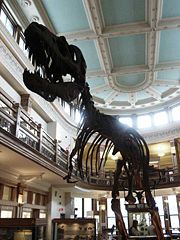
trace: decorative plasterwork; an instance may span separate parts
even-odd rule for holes
[[[172,140],[180,136],[180,125],[176,125],[174,126],[170,125],[170,126],[164,128],[154,129],[146,133],[141,133],[143,137],[144,137],[148,144],[155,143],[159,142],[164,141]]]
[[[32,16],[31,21],[32,22],[39,22],[39,17],[37,16]]]
[[[158,87],[180,88],[179,81],[166,81],[156,80],[157,72],[162,70],[175,69],[180,68],[180,62],[170,63],[162,63],[158,64],[160,43],[160,33],[164,30],[180,28],[180,17],[162,19],[162,12],[163,0],[158,0],[145,1],[145,20],[140,22],[135,22],[120,24],[119,25],[105,26],[101,1],[93,0],[82,0],[90,29],[87,29],[79,31],[62,33],[62,32],[56,34],[59,35],[63,35],[67,38],[68,42],[83,40],[94,40],[95,45],[101,68],[100,70],[87,71],[87,79],[93,78],[104,77],[107,79],[106,85],[108,90],[115,96],[120,95],[122,92],[127,94],[127,100],[125,106],[115,100],[116,104],[113,103],[113,97],[109,96],[105,99],[102,94],[102,98],[96,95],[100,91],[95,89],[91,90],[96,106],[101,107],[101,110],[107,113],[113,112],[115,115],[117,111],[127,110],[128,111],[136,109],[138,112],[153,105],[158,107],[171,99],[176,99],[179,94],[179,90],[173,93],[167,92],[168,94],[165,98],[159,90]],[[146,43],[145,56],[146,62],[142,65],[117,68],[114,68],[112,62],[109,44],[109,39],[115,37],[136,35],[134,34],[144,34]],[[43,5],[43,1],[29,0],[16,0],[25,6],[22,9],[25,13],[25,9],[34,9],[34,13],[30,10],[26,11],[26,15],[31,22],[34,15],[39,18],[52,32],[55,32],[50,19]],[[116,78],[121,75],[128,74],[135,74],[137,73],[145,73],[145,79],[138,85],[125,86],[117,83]],[[144,92],[144,95],[148,97],[143,99],[139,98],[139,92]],[[142,105],[138,103],[142,101]],[[101,86],[96,87],[100,88]]]
[[[20,2],[22,7],[28,7],[32,4],[30,0],[21,0],[21,2]]]
[[[17,60],[13,57],[5,46],[2,42],[1,40],[0,43],[0,62],[4,64],[6,63],[3,60],[5,59],[9,66],[8,65],[9,72],[12,68],[16,73],[17,74],[21,74],[22,76],[23,71],[22,67],[20,65]]]

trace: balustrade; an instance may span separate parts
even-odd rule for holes
[[[40,124],[36,123],[28,114],[19,104],[15,104],[12,100],[8,99],[2,89],[0,89],[0,127],[6,131],[6,132],[10,133],[29,146],[34,149],[38,151],[43,155],[49,160],[57,162],[63,168],[67,170],[67,152],[60,146],[58,142],[48,135],[42,128]],[[56,147],[56,142],[58,143]]]
[[[34,121],[24,109],[18,104],[14,103],[14,101],[8,98],[1,88],[0,91],[0,128],[4,129],[7,132],[15,136],[25,144],[33,149],[37,150],[41,154],[50,161],[54,162],[61,168],[67,172],[68,168],[68,162],[69,152],[62,148],[59,141],[49,136],[43,129],[41,125]],[[161,186],[178,183],[180,182],[180,176],[175,169],[168,169],[167,171],[155,172],[150,174],[150,181],[151,185],[156,187]],[[101,172],[101,176],[95,175],[89,175],[84,178],[84,182],[91,185],[96,185],[104,187],[111,187],[113,184],[113,178],[114,174],[110,170],[105,172]],[[79,173],[77,170],[77,164],[74,158],[73,161],[73,176],[79,178]],[[122,188],[126,188],[128,182],[124,179],[120,179],[119,184]]]

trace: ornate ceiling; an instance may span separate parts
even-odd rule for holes
[[[142,112],[169,106],[180,101],[180,0],[76,0],[7,0],[20,17],[24,28],[32,21],[36,21],[42,23],[47,26],[50,30],[58,35],[63,35],[67,38],[68,42],[77,45],[82,51],[87,63],[87,79],[97,108],[107,113],[115,114],[124,113]]]

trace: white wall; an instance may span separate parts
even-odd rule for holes
[[[51,122],[47,124],[47,133],[53,138],[61,141],[60,145],[62,145],[60,146],[66,150],[70,150],[69,147],[70,147],[70,143],[71,139],[70,132],[66,131],[58,122]]]
[[[51,209],[51,219],[56,218],[60,218],[60,213],[65,213],[65,193],[61,190],[58,188],[52,188]]]
[[[0,76],[0,86],[10,97],[12,99],[17,103],[20,103],[21,99],[21,96],[9,85],[10,84],[6,82],[2,76]]]
[[[40,116],[38,114],[35,110],[31,109],[31,116],[33,119],[33,120],[42,125],[43,128],[46,132],[47,130],[47,124],[45,120],[44,122],[44,119]]]

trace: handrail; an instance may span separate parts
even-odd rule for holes
[[[68,157],[69,153],[61,147],[60,142],[50,136],[42,129],[41,125],[35,122],[28,114],[19,104],[15,104],[4,95],[6,94],[0,94],[0,103],[3,102],[3,106],[0,105],[0,127],[9,132],[15,136],[20,140],[32,148],[38,151],[48,159],[57,164],[61,168],[67,172],[68,168]],[[173,169],[169,169],[160,172],[160,182],[159,179],[159,175],[155,173],[150,174],[150,179],[151,185],[155,184],[163,186],[180,182],[180,175],[175,168]],[[96,176],[89,175],[84,178],[84,183],[94,186],[107,187],[112,187],[114,174],[110,171],[106,171]],[[77,170],[76,160],[73,160],[73,176],[80,180],[79,172]],[[127,180],[119,179],[119,185],[125,188],[127,185]],[[4,108],[10,109],[12,111],[4,111]],[[2,101],[5,96],[6,101]],[[19,127],[16,126],[19,125]]]

